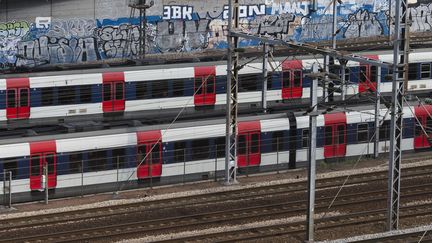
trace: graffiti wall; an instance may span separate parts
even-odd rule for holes
[[[29,67],[47,64],[74,63],[83,63],[118,58],[129,58],[138,54],[140,35],[138,18],[125,15],[121,18],[111,19],[106,15],[102,19],[86,18],[62,19],[43,16],[35,16],[34,21],[25,21],[18,19],[0,24],[0,68]],[[199,1],[182,1],[191,3],[190,5],[184,4],[154,5],[148,11],[145,33],[146,53],[188,52],[227,48],[226,42],[228,7],[222,4],[214,4],[208,8],[195,4]],[[243,31],[254,34],[261,34],[299,41],[318,41],[331,39],[332,27],[332,9],[330,0],[320,0],[316,11],[312,11],[310,1],[278,0],[247,0],[240,7],[240,26]],[[350,0],[337,7],[338,25],[337,39],[369,37],[388,34],[389,30],[389,13],[388,0]],[[432,3],[424,0],[410,8],[411,30],[419,32],[432,31]],[[259,43],[247,40],[241,40],[241,46],[253,46]]]

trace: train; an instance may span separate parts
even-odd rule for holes
[[[0,81],[0,128],[11,129],[28,125],[47,125],[67,123],[67,121],[129,119],[144,117],[157,117],[164,112],[177,112],[183,109],[189,114],[209,114],[213,111],[225,109],[226,97],[226,64],[222,62],[205,62],[201,63],[193,63],[102,69],[104,70],[74,71],[6,75]],[[288,60],[279,59],[270,61],[266,96],[270,107],[279,105],[283,102],[292,102],[297,105],[300,100],[308,100],[311,80],[306,74],[311,72],[311,64],[319,61],[322,66],[322,60],[310,57],[292,57]],[[381,92],[386,93],[391,92],[391,81],[384,78],[391,71],[383,67],[380,74],[375,66],[360,63],[348,62],[345,75],[348,84],[346,90],[346,95],[365,94],[375,91],[378,76],[382,77]],[[241,66],[239,73],[239,107],[260,107],[262,88],[262,63],[251,62]],[[417,92],[429,94],[432,89],[431,71],[432,53],[431,49],[419,49],[410,53],[408,92]],[[392,62],[391,52],[378,52],[360,54],[370,58],[388,62]]]
[[[142,183],[168,184],[187,180],[198,180],[211,177],[218,173],[222,175],[225,165],[225,121],[221,119],[211,119],[203,121],[185,122],[172,125],[157,125],[47,136],[7,139],[0,141],[0,171],[4,172],[2,176],[2,183],[8,183],[7,174],[12,173],[11,190],[14,200],[21,198],[34,199],[42,197],[44,188],[44,168],[47,170],[46,182],[53,196],[76,195],[82,192],[83,188],[92,188],[93,192],[109,188],[111,190],[120,184],[130,182],[137,187]],[[250,169],[256,172],[272,170],[281,165],[295,169],[299,163],[307,163],[307,152],[309,144],[309,116],[289,113],[245,117],[238,122],[237,153],[237,163],[240,174]],[[316,159],[321,160],[343,159],[362,155],[373,154],[374,148],[375,119],[374,111],[363,110],[322,114],[317,117],[317,140]],[[402,150],[407,151],[416,151],[430,149],[431,143],[429,137],[432,133],[432,105],[422,105],[411,108],[406,106],[403,115],[403,131]],[[387,109],[380,109],[379,152],[384,153],[389,151],[390,119]]]

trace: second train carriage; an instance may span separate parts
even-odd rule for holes
[[[139,67],[128,71],[122,71],[118,69],[100,73],[87,73],[60,75],[55,76],[40,74],[24,77],[15,74],[13,78],[0,79],[0,123],[2,127],[9,127],[16,122],[26,122],[40,124],[56,122],[75,118],[80,119],[84,116],[88,119],[103,119],[108,115],[112,117],[128,118],[138,116],[144,116],[170,110],[175,111],[185,107],[195,113],[195,108],[203,107],[224,109],[226,101],[226,64],[200,63],[194,64],[171,65]],[[310,79],[304,75],[311,71],[311,65],[318,60],[305,58],[291,60],[273,61],[270,66],[275,70],[269,73],[267,87],[267,98],[270,103],[293,100],[306,99],[309,95]],[[346,94],[351,94],[375,92],[378,75],[382,77],[381,92],[391,92],[391,82],[383,78],[390,71],[382,67],[380,74],[376,67],[360,63],[348,62],[345,77],[348,83]],[[408,91],[427,92],[432,91],[431,53],[427,50],[419,50],[410,54],[409,79]],[[262,79],[261,75],[262,63],[251,63],[239,69],[239,103],[244,104],[257,104],[261,102]],[[365,55],[366,57],[391,62],[393,57],[387,54],[373,55]]]
[[[141,179],[157,178],[161,181],[177,181],[184,176],[195,176],[207,175],[211,172],[224,170],[225,128],[223,121],[208,121],[205,126],[196,123],[180,124],[170,130],[149,128],[143,128],[132,131],[128,129],[94,132],[90,133],[57,135],[51,138],[37,137],[4,141],[9,144],[0,145],[0,171],[12,171],[13,177],[12,187],[13,193],[25,193],[44,189],[41,183],[44,167],[48,168],[48,185],[50,189],[63,190],[77,188],[81,186],[100,186],[125,181],[130,178],[134,181]],[[239,169],[249,168],[264,169],[274,168],[277,164],[288,163],[293,167],[298,163],[307,162],[308,134],[308,117],[304,116],[294,117],[291,113],[287,116],[240,121],[239,126],[237,150]],[[361,112],[333,113],[318,116],[317,145],[316,155],[318,160],[349,157],[374,153],[374,117],[371,110]],[[409,108],[405,108],[404,117],[403,150],[415,150],[431,148],[429,140],[417,120],[424,126],[428,135],[432,135],[430,128],[431,123],[432,106],[414,107],[414,114]],[[378,149],[380,153],[388,152],[389,142],[389,116],[381,124],[379,135],[380,140]],[[381,115],[387,114],[383,109]]]

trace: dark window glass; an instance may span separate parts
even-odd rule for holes
[[[272,151],[282,151],[284,148],[284,132],[282,131],[277,131],[272,133]]]
[[[172,83],[173,90],[172,92],[174,97],[180,97],[184,95],[184,80],[174,80],[173,85]]]
[[[82,154],[80,153],[72,153],[74,154],[69,154],[69,169],[70,173],[81,173],[82,171]]]
[[[8,89],[7,92],[7,97],[8,101],[7,102],[7,106],[8,108],[12,108],[16,107],[16,90],[14,89]]]
[[[259,144],[260,140],[259,142],[260,135],[258,134],[252,134],[251,137],[251,153],[259,153],[260,149],[259,148]]]
[[[366,123],[364,124],[358,124],[357,129],[358,127],[357,135],[357,139],[358,143],[363,142],[367,142],[368,140],[368,132],[369,132],[368,128],[368,124]]]
[[[431,117],[427,117],[426,124],[426,128],[425,130],[429,133],[431,133],[432,131],[432,119]]]
[[[325,145],[332,145],[333,143],[333,128],[330,126],[326,126],[325,129]]]
[[[126,149],[124,148],[121,148],[117,149],[113,149],[112,152],[112,167],[115,168],[126,168],[127,166],[126,153]]]
[[[294,85],[292,86],[297,87],[301,87],[302,71],[300,70],[295,70],[294,73]]]
[[[90,103],[92,100],[92,86],[90,85],[81,85],[83,86],[79,86],[80,92],[80,102],[83,103]]]
[[[206,93],[210,94],[215,93],[215,78],[212,74],[211,76],[208,76],[206,80]]]
[[[338,125],[337,130],[338,130],[338,134],[339,138],[338,137],[339,142],[338,140],[339,143],[337,144],[345,144],[345,126],[343,125]]]
[[[41,89],[42,101],[42,106],[49,106],[54,104],[54,101],[53,96],[54,96],[53,92],[53,88],[51,87],[46,87],[48,88],[43,88]]]
[[[431,68],[430,63],[424,63],[422,64],[421,65],[421,78],[426,78],[426,79],[430,78],[431,74]]]
[[[192,141],[192,160],[208,159],[209,157],[209,140],[207,139],[199,139],[201,140],[196,140]]]
[[[380,141],[389,140],[390,138],[390,122],[391,121],[387,120],[382,123],[382,124],[379,131],[379,139]]]
[[[185,147],[185,142],[175,142],[174,145],[174,161],[177,162],[184,162],[185,160],[185,151],[186,145]]]
[[[20,89],[20,107],[26,107],[30,105],[28,103],[29,99],[29,89]]]
[[[258,90],[257,85],[259,80],[262,80],[255,74],[242,74],[244,75],[239,75],[239,92],[254,91]]]
[[[47,154],[45,154],[45,160],[48,166],[48,174],[51,175],[56,174],[55,168],[54,163],[55,165],[55,155],[51,153]]]
[[[155,164],[159,164],[161,162],[161,158],[160,153],[161,152],[160,148],[161,144],[159,143],[155,144],[151,144],[149,148],[150,149],[152,149],[152,163]]]
[[[415,124],[415,136],[419,136],[424,134],[424,133],[421,126],[420,125],[416,119]],[[423,118],[421,117],[418,118],[420,122],[423,122]]]
[[[39,176],[41,174],[40,156],[38,155],[33,155],[35,156],[31,156],[31,176]]]
[[[11,171],[12,173],[12,179],[16,179],[18,175],[18,164],[16,159],[8,159],[4,160],[3,168],[5,172],[7,171]],[[39,171],[38,174],[39,176]],[[39,168],[38,166],[37,168]],[[7,178],[9,178],[8,176]],[[33,171],[33,168],[32,169]]]
[[[350,80],[350,72],[351,72],[350,68],[345,68],[345,81],[349,82]]]
[[[272,90],[273,84],[273,72],[268,72],[267,77],[267,90]]]
[[[360,65],[359,76],[359,81],[362,82],[366,82],[368,80],[367,75],[367,66],[363,66],[365,65],[361,66]]]
[[[116,100],[123,100],[124,98],[124,91],[123,93],[124,87],[124,83],[117,82],[116,84],[115,82],[116,96]]]
[[[200,77],[196,77],[194,81],[195,85],[195,94],[202,94],[202,78]]]
[[[418,64],[414,63],[415,64],[409,64],[408,69],[408,79],[411,80],[416,80],[417,78],[418,68]]]
[[[291,73],[290,71],[286,71],[282,73],[283,88],[287,88],[291,87]]]
[[[216,143],[217,155],[218,158],[223,157],[225,157],[225,148],[226,144],[225,137],[220,137],[216,139]]]
[[[239,155],[243,155],[246,154],[246,137],[245,135],[242,135],[238,136],[238,149],[237,147],[238,153]]]
[[[145,82],[137,82],[135,83],[136,87],[135,91],[136,99],[146,99],[147,89],[147,83]]]
[[[112,100],[111,93],[111,84],[109,83],[105,84],[103,84],[103,101],[108,101]]]
[[[375,66],[370,66],[370,81],[372,82],[376,82],[377,80],[377,67]]]
[[[305,148],[309,147],[309,129],[303,129],[302,134],[302,148]]]
[[[97,171],[104,170],[107,163],[106,159],[107,155],[106,156],[106,151],[95,151],[93,152],[89,152],[88,157],[89,157],[88,164],[88,171]]]
[[[138,146],[137,157],[137,165],[143,165],[147,163],[148,159],[146,156],[147,154],[147,145],[145,144],[141,145]],[[142,161],[145,159],[147,161]]]
[[[58,87],[58,104],[61,105],[65,105],[74,104],[75,102],[75,87],[62,86],[64,87]]]
[[[152,85],[152,98],[163,98],[168,97],[168,81],[166,80],[162,80],[160,81],[155,81],[151,83]]]

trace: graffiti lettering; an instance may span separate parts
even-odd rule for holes
[[[265,4],[262,4],[258,5],[243,5],[239,6],[239,18],[245,18],[250,17],[261,16],[266,14],[266,6]],[[229,6],[225,4],[223,14],[223,19],[228,19],[228,14]]]
[[[192,20],[193,7],[189,6],[164,6],[163,9],[163,14],[162,18],[165,20],[176,20],[180,19],[185,20]]]

